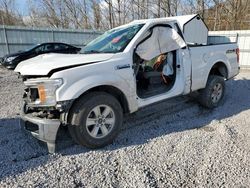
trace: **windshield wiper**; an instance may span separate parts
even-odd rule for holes
[[[101,51],[95,50],[91,50],[89,51],[82,52],[85,54],[94,53],[103,53]]]
[[[118,52],[110,51],[99,51],[95,50],[92,50],[88,51],[82,52],[82,54],[86,54],[99,53],[116,53]]]

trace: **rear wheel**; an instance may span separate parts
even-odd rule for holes
[[[206,86],[207,87],[200,91],[199,102],[204,106],[208,108],[213,108],[217,107],[220,102],[224,96],[225,90],[225,82],[223,77],[214,75],[210,75],[212,76],[209,76]]]
[[[71,111],[71,116],[70,121],[71,125],[69,125],[69,131],[73,139],[78,143],[87,147],[92,148],[97,148],[102,147],[111,143],[118,134],[123,120],[123,112],[120,104],[116,98],[109,94],[102,92],[94,92],[86,95],[79,99],[73,107]]]

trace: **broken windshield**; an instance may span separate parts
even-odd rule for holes
[[[139,24],[135,25],[130,25],[126,27],[124,27],[116,28],[106,32],[88,44],[87,44],[83,50],[83,53],[115,53],[123,51],[129,43],[137,33],[143,26],[145,24]]]

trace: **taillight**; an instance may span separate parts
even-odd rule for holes
[[[239,63],[239,60],[240,52],[239,48],[236,49],[237,59],[237,63]]]

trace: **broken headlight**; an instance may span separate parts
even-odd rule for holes
[[[28,105],[31,106],[55,106],[56,104],[56,90],[63,84],[63,80],[61,79],[31,79],[24,82],[25,86],[29,89],[28,90],[26,94],[28,99]],[[35,92],[35,96],[34,94]]]

